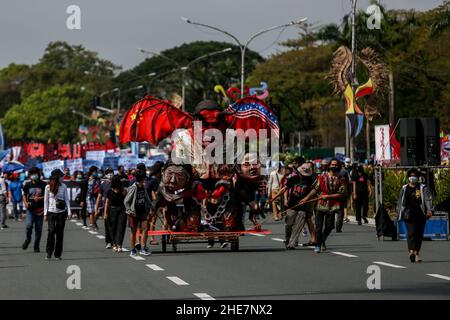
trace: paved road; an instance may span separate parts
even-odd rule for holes
[[[261,236],[247,235],[241,238],[239,253],[219,248],[207,249],[204,243],[179,244],[177,253],[162,253],[160,246],[152,246],[153,254],[138,261],[123,253],[119,254],[105,249],[104,242],[101,238],[103,230],[96,234],[92,234],[78,226],[76,221],[67,221],[63,261],[45,261],[45,252],[35,253],[31,250],[23,251],[21,245],[24,239],[24,222],[9,222],[10,228],[0,231],[0,299],[186,299],[195,300],[212,298],[219,299],[450,299],[450,241],[424,241],[422,264],[411,264],[407,257],[406,243],[402,241],[377,241],[373,227],[345,224],[343,233],[333,233],[327,242],[328,251],[316,255],[310,247],[285,252],[283,243],[284,227],[282,223],[268,223],[263,226],[273,231],[273,235]],[[68,290],[65,284],[69,275],[65,272],[69,265],[78,265],[81,270],[81,290]],[[381,270],[381,290],[371,290],[367,289],[367,268],[371,265],[378,265]],[[45,226],[40,250],[44,251],[46,232]]]

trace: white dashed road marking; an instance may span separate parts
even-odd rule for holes
[[[96,237],[100,239],[105,239],[105,236],[101,235],[97,235]]]
[[[178,285],[189,285],[188,283],[178,277],[174,276],[167,276],[167,280],[168,279]]]
[[[345,256],[343,257],[355,258],[358,256],[354,255],[341,252],[339,252],[331,251],[331,253],[338,255]]]
[[[145,260],[146,259],[140,256],[131,256],[131,258],[132,258],[139,261]]]
[[[284,242],[284,240],[279,238],[270,238],[275,241]]]
[[[439,274],[426,274],[429,276],[437,278],[446,280],[450,281],[450,277],[441,275]]]
[[[98,234],[98,232],[92,231],[88,231],[89,233],[94,235]]]
[[[406,267],[398,265],[382,262],[378,261],[374,261],[373,263],[385,266],[392,267],[392,268],[405,269]]]
[[[215,299],[206,293],[194,293],[195,297],[196,296],[202,300],[215,300]]]
[[[160,267],[155,264],[147,264],[146,266],[151,269],[155,271],[164,271],[164,269]]]
[[[266,235],[262,234],[254,233],[248,233],[251,235],[260,237],[264,237]]]
[[[78,226],[82,226],[83,224],[79,222],[77,222],[76,225]]]

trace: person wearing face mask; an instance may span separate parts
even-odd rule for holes
[[[34,167],[29,170],[30,181],[26,182],[23,188],[23,200],[26,210],[26,238],[21,249],[26,250],[31,242],[33,227],[34,226],[35,231],[34,252],[40,252],[40,241],[42,232],[44,216],[43,217],[44,209],[44,196],[46,184],[40,178],[40,170],[36,167]]]
[[[45,187],[44,198],[44,216],[46,221],[48,221],[48,234],[46,250],[47,251],[46,260],[50,260],[53,254],[57,260],[61,260],[61,257],[63,249],[63,242],[65,223],[68,215],[71,216],[70,201],[67,186],[63,183],[63,172],[58,169],[51,171],[50,183]]]
[[[426,221],[428,219],[432,217],[434,210],[432,200],[432,195],[426,185],[419,183],[419,171],[414,168],[408,170],[407,175],[409,183],[403,186],[400,192],[397,208],[398,212],[398,220],[404,220],[406,225],[407,235],[407,241],[409,253],[409,258],[412,263],[422,261],[419,255],[421,248]]]
[[[103,216],[105,231],[105,235],[106,249],[111,249],[113,243],[110,230],[110,225],[109,220],[105,218],[104,212],[103,208],[105,203],[107,194],[111,188],[111,183],[114,176],[114,170],[111,168],[107,168],[105,171],[105,179],[103,179],[100,185],[100,191],[98,194],[95,209],[95,221],[97,221],[99,216],[99,212],[103,212]],[[101,177],[99,175],[99,180]]]
[[[149,213],[152,208],[152,206],[150,198],[145,187],[145,183],[146,173],[138,170],[135,175],[135,182],[132,186],[128,188],[124,203],[128,217],[128,221],[130,229],[130,241],[131,247],[130,256],[136,256],[138,252],[136,245],[136,236],[139,222],[141,225],[141,240],[139,253],[142,255],[147,256],[151,254],[146,245],[148,235],[147,232],[148,231]]]
[[[353,191],[353,198],[355,202],[355,210],[356,220],[358,224],[362,226],[361,217],[366,225],[368,222],[367,218],[368,212],[368,207],[369,199],[372,193],[371,185],[369,179],[368,175],[366,174],[362,165],[358,165],[356,172],[353,173],[353,183],[355,187]]]
[[[303,204],[317,195],[319,195],[317,203],[315,220],[317,236],[317,241],[314,252],[319,253],[327,249],[325,243],[334,226],[335,214],[340,214],[340,210],[342,210],[342,201],[344,201],[347,194],[347,184],[345,179],[339,174],[341,169],[339,161],[336,159],[331,159],[328,170],[318,177],[316,181],[313,184],[311,192],[298,203]]]
[[[95,206],[100,189],[100,181],[98,177],[98,168],[95,166],[91,166],[88,173],[88,177],[81,185],[81,189],[80,204],[82,208],[86,213],[89,217],[90,225],[88,226],[95,230],[99,230],[95,218]]]

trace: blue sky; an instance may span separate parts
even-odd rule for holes
[[[72,44],[81,44],[91,50],[97,51],[101,56],[126,69],[133,67],[143,61],[147,57],[138,51],[138,46],[155,52],[197,40],[210,40],[229,41],[225,36],[187,24],[179,18],[183,16],[193,20],[225,29],[244,41],[252,34],[264,28],[285,23],[305,17],[314,25],[318,26],[332,22],[339,22],[342,16],[351,10],[350,0],[181,0],[38,0],[2,0],[0,4],[0,68],[7,66],[10,62],[32,64],[37,63],[49,41],[64,40]],[[275,31],[260,37],[251,44],[250,48],[259,52],[265,57],[283,49],[275,42],[297,37],[298,29],[292,28],[287,30],[278,38],[279,32]],[[381,0],[381,3],[392,9],[403,8],[407,9],[426,10],[442,4],[443,0]],[[70,30],[65,26],[68,15],[65,11],[69,5],[78,5],[81,10],[81,30]],[[368,7],[369,0],[358,0],[358,7],[364,9]]]

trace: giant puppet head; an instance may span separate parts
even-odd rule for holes
[[[221,121],[222,114],[222,110],[220,106],[213,100],[204,100],[196,105],[194,116],[198,119],[202,121],[204,129],[211,128],[220,128],[224,126],[223,121]]]
[[[258,158],[256,153],[246,153],[243,159],[243,163],[239,165],[239,169],[240,175],[244,180],[251,182],[255,182],[259,180],[260,179],[261,171],[261,164]]]
[[[162,182],[166,190],[173,193],[177,191],[180,191],[186,188],[190,181],[192,171],[189,165],[179,165],[172,163],[167,163],[163,169],[162,174]]]

